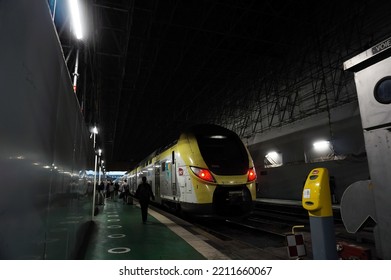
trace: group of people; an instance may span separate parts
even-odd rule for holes
[[[120,198],[123,202],[123,204],[127,204],[130,197],[130,193],[129,186],[126,179],[125,179],[122,185],[120,185],[111,181],[107,182],[106,187],[103,181],[97,186],[98,194],[100,197],[98,204],[104,204],[104,198],[116,201]],[[147,220],[149,203],[150,203],[150,199],[154,200],[155,198],[152,189],[151,185],[147,181],[145,176],[144,176],[136,191],[135,196],[139,201],[141,210],[141,214],[142,222],[145,224]]]
[[[126,203],[129,196],[130,196],[129,187],[126,182],[126,179],[124,183],[124,184],[121,185],[117,182],[113,183],[112,181],[107,181],[107,184],[103,180],[97,187],[98,195],[99,195],[101,199],[99,199],[100,203],[98,204],[103,204],[104,199],[109,199],[114,201],[118,201],[118,198],[122,199],[124,204],[125,203]]]
[[[101,181],[99,185],[97,186],[98,194],[101,198],[100,201],[102,202],[99,204],[103,204],[104,199],[108,199],[116,201],[118,196],[119,188],[120,187],[118,183],[113,183],[112,181],[108,181],[107,180],[106,185],[104,181]]]
[[[120,196],[118,197],[122,198],[123,202],[123,204],[124,204],[128,203],[128,199],[130,196],[129,184],[128,186],[127,181],[127,180],[125,179],[123,184],[121,185],[120,190]]]

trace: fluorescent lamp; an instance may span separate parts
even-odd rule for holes
[[[80,40],[81,39],[83,38],[81,25],[80,12],[78,2],[78,0],[69,0],[70,9],[71,11],[72,23],[74,31],[76,38]]]
[[[272,158],[275,159],[278,157],[278,153],[276,151],[272,151],[270,152],[265,156],[270,157]]]
[[[322,151],[326,150],[330,147],[330,143],[329,141],[321,140],[323,141],[318,141],[313,143],[313,145],[314,149],[318,151]]]
[[[97,134],[98,134],[98,130],[96,126],[95,125],[92,129],[92,133]]]
[[[265,166],[266,168],[273,167],[277,167],[282,166],[282,154],[276,151],[271,151],[267,153],[265,157]]]

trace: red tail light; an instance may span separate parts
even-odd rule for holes
[[[247,174],[248,176],[248,182],[253,181],[255,180],[257,176],[256,177],[256,172],[254,167],[253,167],[249,169]]]
[[[198,177],[206,181],[213,182],[215,182],[214,178],[210,171],[208,169],[204,169],[196,167],[190,167],[194,174]]]

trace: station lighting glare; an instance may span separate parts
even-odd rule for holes
[[[95,134],[98,134],[98,130],[96,126],[93,127],[91,132]]]
[[[321,140],[323,141],[318,141],[313,143],[313,146],[316,151],[324,151],[328,149],[329,147],[330,149],[330,142],[325,140]]]
[[[98,149],[98,154],[100,157],[102,153],[102,149]]]
[[[277,167],[282,166],[283,162],[282,161],[282,154],[276,151],[269,151],[265,156],[265,167],[268,168],[273,167]]]
[[[274,159],[278,157],[278,153],[276,151],[272,151],[270,152],[265,156],[273,158]]]
[[[83,38],[81,24],[80,12],[78,2],[78,0],[69,0],[69,6],[71,11],[72,23],[75,35],[78,40],[82,39]]]

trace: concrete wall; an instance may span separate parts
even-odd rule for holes
[[[284,199],[301,200],[303,185],[309,172],[313,169],[319,167],[323,167],[328,168],[330,176],[335,176],[336,188],[335,192],[339,202],[345,189],[351,184],[359,180],[365,180],[369,178],[368,162],[366,156],[360,117],[359,115],[355,114],[334,122],[331,125],[327,124],[293,128],[285,128],[291,133],[277,133],[274,137],[263,138],[267,140],[248,146],[253,157],[258,177],[258,182],[259,188],[258,197]],[[330,134],[332,134],[332,140],[334,151],[336,156],[345,156],[344,160],[334,160],[318,162],[310,162],[306,161],[306,156],[312,148],[312,143],[318,139],[331,139]],[[264,163],[264,157],[270,150],[275,150],[283,154],[283,166],[272,168],[265,168]],[[316,123],[316,116],[313,122]]]

